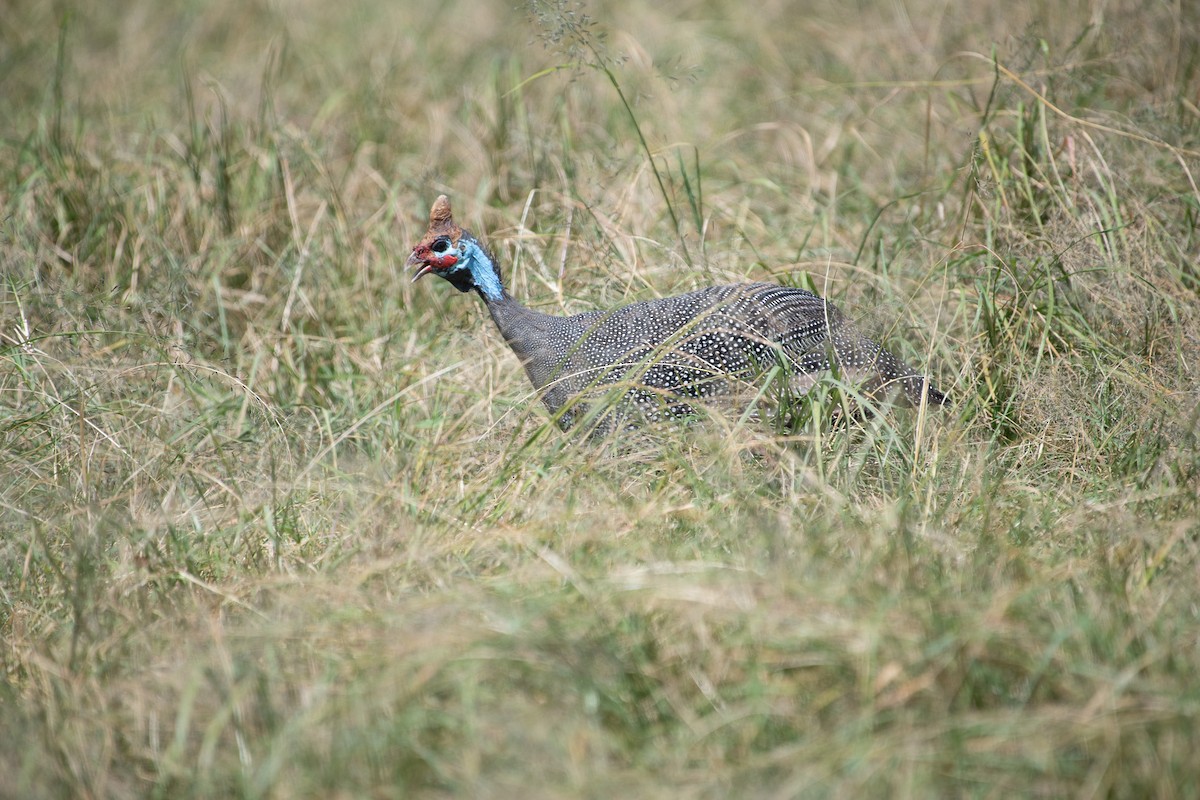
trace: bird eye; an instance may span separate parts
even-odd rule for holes
[[[438,239],[432,246],[432,250],[436,253],[443,253],[449,248],[449,242],[445,239]]]

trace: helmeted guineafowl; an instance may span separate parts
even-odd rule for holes
[[[766,283],[725,284],[676,296],[635,303],[610,311],[594,311],[563,318],[526,309],[505,290],[496,260],[474,236],[454,223],[448,198],[443,195],[432,206],[429,229],[408,258],[408,266],[418,266],[413,282],[432,272],[462,291],[477,290],[508,345],[520,359],[530,379],[561,428],[566,429],[582,418],[590,406],[582,399],[608,389],[621,396],[612,412],[627,419],[633,411],[646,422],[691,413],[688,401],[727,396],[779,365],[787,370],[791,387],[803,393],[816,382],[816,376],[834,366],[866,396],[879,396],[897,385],[910,403],[945,404],[946,396],[928,384],[927,379],[861,333],[835,306],[809,291]],[[609,430],[615,421],[611,412],[589,416],[589,426]]]

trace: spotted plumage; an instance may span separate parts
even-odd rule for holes
[[[691,413],[689,402],[731,396],[776,366],[786,370],[792,387],[801,393],[812,387],[820,373],[836,368],[869,396],[877,396],[898,386],[909,403],[945,404],[946,396],[928,384],[927,379],[861,333],[834,305],[805,290],[764,283],[723,285],[612,309],[564,317],[543,314],[524,307],[505,291],[495,258],[472,236],[454,223],[448,199],[441,195],[432,207],[429,230],[410,255],[407,265],[419,267],[412,281],[433,272],[463,291],[478,291],[500,332],[519,359],[550,412],[564,430],[586,417],[591,426],[609,428],[617,417],[638,416],[647,422]],[[611,411],[592,412],[591,399],[608,391],[619,396]]]

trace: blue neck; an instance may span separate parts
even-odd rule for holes
[[[462,254],[461,265],[470,271],[475,287],[487,301],[498,301],[504,296],[504,289],[497,269],[490,255],[479,245],[471,239],[464,238],[459,244]]]

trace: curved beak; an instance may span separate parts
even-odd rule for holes
[[[433,265],[429,264],[418,257],[415,250],[409,257],[406,263],[406,267],[411,267],[420,265],[420,268],[414,275],[411,282],[414,283],[434,269]]]

